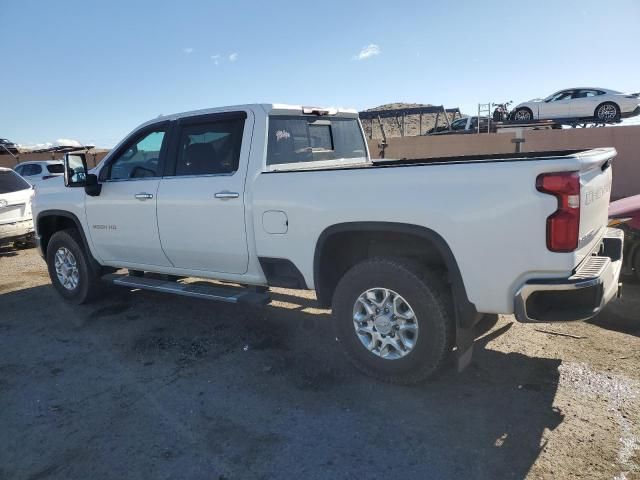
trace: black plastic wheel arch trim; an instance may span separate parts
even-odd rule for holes
[[[75,214],[64,210],[54,210],[45,210],[39,213],[36,219],[35,229],[39,242],[41,242],[42,235],[38,228],[42,219],[49,217],[64,217],[70,219],[74,222],[83,242],[83,246],[88,254],[91,255],[91,251],[82,225]],[[41,244],[42,255],[46,258],[46,251]]]
[[[390,222],[347,222],[328,227],[321,234],[316,244],[314,258],[314,281],[319,303],[325,306],[329,303],[328,293],[323,291],[319,276],[323,248],[327,240],[336,233],[353,232],[389,232],[409,234],[423,238],[434,245],[443,259],[447,268],[451,285],[456,322],[458,327],[469,328],[476,324],[482,317],[472,302],[468,298],[457,262],[450,248],[444,239],[436,232],[426,227],[410,224]]]
[[[296,289],[308,289],[303,275],[293,262],[287,259],[266,257],[258,257],[259,262],[267,280],[268,286]]]

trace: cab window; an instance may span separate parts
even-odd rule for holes
[[[155,177],[160,176],[159,171],[159,163],[160,155],[165,139],[165,129],[158,129],[146,132],[127,145],[113,161],[109,163],[106,180],[119,180]]]
[[[230,175],[236,172],[238,168],[244,127],[244,118],[233,118],[194,124],[186,124],[180,128],[175,176],[197,175]]]

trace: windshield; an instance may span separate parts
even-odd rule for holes
[[[0,194],[10,193],[31,188],[29,183],[13,171],[9,170],[10,171],[0,171]]]
[[[467,120],[467,118],[463,118],[465,119],[460,119],[455,121],[451,124],[451,128],[454,130],[462,130],[466,128]]]
[[[366,148],[358,119],[334,117],[335,118],[298,116],[270,116],[269,121],[269,129],[267,155],[267,165],[293,164],[320,161],[346,160],[360,159],[366,162]]]

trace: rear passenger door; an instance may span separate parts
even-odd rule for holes
[[[572,98],[572,116],[581,118],[586,117],[592,117],[599,102],[598,95],[598,90],[582,89],[580,90],[576,90]]]
[[[244,201],[245,183],[253,124],[253,116],[244,112],[229,112],[183,118],[179,121],[171,142],[168,167],[159,185],[157,207],[158,223],[162,247],[167,257],[175,267],[189,270],[241,274],[247,272],[248,252],[245,224],[245,205]]]

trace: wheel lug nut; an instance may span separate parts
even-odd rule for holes
[[[376,313],[380,313],[380,309],[378,308],[376,308],[375,311]]]
[[[385,334],[381,334],[382,338],[386,338],[386,335]]]
[[[400,326],[399,325],[395,325],[392,327],[396,330],[399,330],[400,328]]]
[[[384,313],[389,313],[389,309],[387,308],[385,308],[384,311]]]

